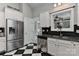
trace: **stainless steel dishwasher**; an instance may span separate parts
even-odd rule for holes
[[[47,52],[47,37],[42,36],[38,36],[38,40],[37,47],[38,45],[38,50],[41,49],[41,51],[46,52]]]

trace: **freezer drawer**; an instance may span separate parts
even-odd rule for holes
[[[23,40],[15,40],[11,41],[8,41],[7,44],[7,51],[10,51],[18,48],[23,47]]]
[[[15,46],[13,45],[15,45],[14,42],[15,41],[8,41],[7,44],[7,51],[9,51],[15,49]]]

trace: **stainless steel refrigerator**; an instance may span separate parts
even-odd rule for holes
[[[7,40],[6,41],[6,45],[7,51],[10,51],[18,48],[23,47],[23,43],[24,39],[23,36],[24,38],[23,32],[24,28],[22,27],[24,27],[23,22],[14,20],[12,19],[7,19],[6,22],[6,29],[7,27],[6,36]]]

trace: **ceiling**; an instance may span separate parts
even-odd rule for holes
[[[33,15],[34,16],[32,17],[39,16],[40,13],[53,9],[53,3],[28,3],[28,4],[32,10]]]
[[[50,5],[54,3],[28,3],[29,6],[33,9],[41,7],[46,5]]]

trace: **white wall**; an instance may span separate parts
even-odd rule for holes
[[[22,6],[22,10],[25,18],[26,17],[30,17],[31,19],[32,15],[32,10],[28,4],[23,3]]]
[[[37,7],[31,10],[34,10],[32,11],[33,13],[33,17],[35,17],[39,16],[40,13],[45,12],[51,9],[53,9],[53,4],[51,3],[44,3],[43,5],[42,3],[42,7],[40,4],[40,7]]]

